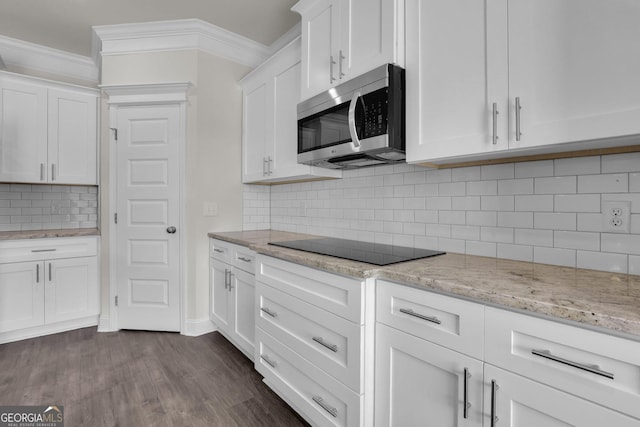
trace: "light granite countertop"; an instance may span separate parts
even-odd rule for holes
[[[0,232],[0,240],[38,239],[43,238],[71,237],[94,236],[99,236],[101,231],[97,228],[82,228],[78,229],[59,229],[43,230],[21,231],[14,231]]]
[[[613,273],[467,255],[449,254],[380,267],[374,265],[268,245],[269,242],[319,237],[309,235],[269,230],[239,232],[211,232],[208,236],[248,247],[257,252],[300,264],[344,275],[361,278],[373,277],[402,283],[432,291],[453,295],[479,302],[575,322],[588,326],[630,335],[640,341],[640,276]]]

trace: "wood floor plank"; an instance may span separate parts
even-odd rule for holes
[[[64,404],[66,425],[81,426],[219,426],[223,427],[268,426],[298,427],[308,425],[283,401],[264,384],[261,377],[253,368],[253,363],[217,332],[197,337],[187,337],[174,333],[123,331],[112,333],[97,333],[95,328],[85,328],[58,334],[0,345],[0,405],[33,405]]]

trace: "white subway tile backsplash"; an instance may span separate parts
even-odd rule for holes
[[[567,231],[554,231],[554,247],[572,249],[580,249],[594,251],[600,251],[600,233],[579,232]]]
[[[624,193],[628,192],[629,188],[628,174],[605,174],[603,175],[584,175],[578,177],[578,193]]]
[[[545,177],[535,178],[534,183],[534,188],[535,194],[572,194],[577,192],[577,181],[575,176],[571,176],[567,177]]]
[[[534,215],[534,228],[539,229],[562,230],[566,230],[573,231],[577,229],[577,214],[573,213],[552,213],[536,212]]]
[[[554,195],[554,212],[569,212],[590,213],[601,212],[601,206],[600,202],[601,198],[600,194],[583,194],[579,195]]]
[[[532,261],[617,272],[640,272],[640,156],[625,154],[621,156],[599,156],[448,169],[429,170],[413,165],[383,166],[344,172],[344,179],[272,186],[245,186],[244,229],[269,228],[393,244],[403,243],[420,247],[524,261]],[[12,192],[10,185],[0,184],[0,209],[18,208],[19,214],[0,215],[0,227],[38,226],[46,223],[11,224],[11,219],[24,213],[22,209],[32,209],[31,220],[38,219],[59,226],[65,217],[70,225],[82,224],[82,218],[97,218],[97,199],[85,200],[72,186],[53,191],[50,185],[32,185],[30,192]],[[631,201],[631,228],[628,234],[605,233],[603,226],[602,201]],[[65,198],[55,199],[51,193],[66,194]]]
[[[602,252],[591,252],[579,250],[577,253],[577,267],[580,268],[591,269],[619,273],[628,273],[628,255],[606,253]]]
[[[628,153],[602,156],[602,173],[631,172],[640,172],[640,152],[636,152],[634,153]]]
[[[580,175],[595,174],[600,174],[600,168],[601,158],[597,155],[592,157],[584,157],[574,158],[558,159],[554,160],[554,175],[557,176]]]
[[[538,247],[534,247],[534,262],[538,263],[547,264],[570,267],[576,267],[576,250],[555,248]]]

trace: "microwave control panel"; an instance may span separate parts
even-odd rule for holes
[[[383,88],[379,90],[362,96],[362,100],[356,109],[356,123],[361,123],[362,127],[359,133],[360,138],[366,138],[381,135],[387,133],[388,88]],[[362,120],[358,119],[359,111],[362,115]]]

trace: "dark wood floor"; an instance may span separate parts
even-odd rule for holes
[[[110,333],[97,333],[95,328],[87,328],[48,336],[0,345],[0,405],[64,405],[66,426],[304,426],[308,425],[265,385],[249,360],[217,332],[198,337],[187,337],[172,333],[125,331]]]

